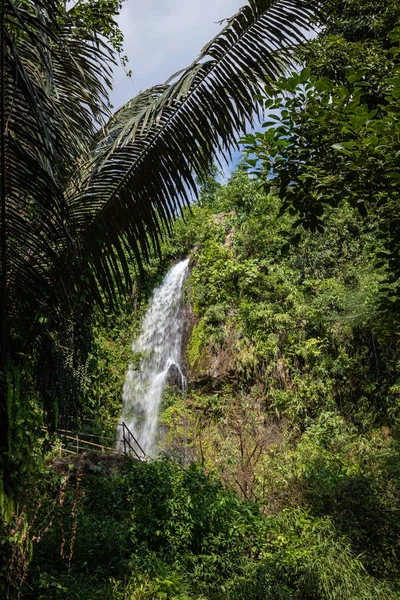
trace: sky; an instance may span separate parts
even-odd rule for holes
[[[128,69],[132,70],[132,78],[127,78],[121,66],[114,72],[114,88],[111,97],[112,104],[117,108],[141,91],[157,84],[162,83],[177,71],[185,67],[195,59],[204,45],[216,35],[223,27],[215,22],[233,15],[247,1],[241,0],[125,0],[118,22],[125,36],[124,52],[129,58]]]

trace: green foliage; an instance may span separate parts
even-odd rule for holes
[[[326,25],[316,41],[311,42],[302,54],[309,65],[301,73],[282,78],[265,89],[265,108],[271,112],[264,125],[267,131],[245,137],[246,148],[251,155],[247,164],[265,183],[266,187],[277,191],[283,201],[281,210],[297,216],[294,226],[322,232],[324,214],[332,206],[342,206],[344,200],[354,206],[376,231],[374,243],[374,260],[377,266],[385,269],[386,276],[381,286],[381,330],[388,334],[398,329],[398,283],[400,273],[398,219],[398,156],[399,122],[398,116],[399,80],[399,30],[394,28],[400,16],[398,2],[386,2],[384,9],[376,1],[361,4],[354,0],[342,3],[332,2],[327,4]],[[298,240],[301,229],[294,233],[292,242]]]
[[[164,83],[139,94],[111,117],[109,100],[115,51],[121,52],[122,34],[114,18],[121,8],[121,0],[79,0],[70,4],[56,0],[4,0],[1,16],[2,39],[1,140],[1,277],[2,285],[0,385],[0,447],[8,437],[6,402],[6,364],[9,360],[18,368],[22,353],[33,361],[49,425],[79,418],[81,392],[87,364],[89,323],[96,308],[114,310],[132,293],[137,277],[136,270],[152,260],[178,211],[196,194],[196,178],[205,179],[216,153],[231,148],[238,134],[260,106],[256,94],[262,74],[279,74],[292,59],[292,46],[304,40],[312,10],[307,0],[288,0],[279,12],[266,0],[254,0],[226,22],[221,33],[210,41],[191,65]],[[242,56],[239,70],[236,56]]]
[[[99,315],[93,320],[92,333],[93,340],[88,358],[87,375],[81,398],[81,413],[84,418],[93,419],[100,423],[117,423],[121,409],[121,392],[127,368],[132,359],[131,343],[139,320],[138,316],[141,312],[141,307],[136,304],[129,303],[119,314],[111,314],[106,317]],[[108,435],[114,435],[114,429],[112,425]]]
[[[196,208],[196,231],[191,258],[192,271],[187,284],[188,298],[197,318],[186,350],[191,384],[184,404],[170,393],[163,422],[170,428],[164,443],[173,451],[181,444],[189,453],[236,488],[242,497],[258,501],[267,514],[292,515],[292,509],[306,510],[310,529],[318,540],[318,527],[325,531],[313,555],[301,552],[304,562],[295,575],[282,567],[283,591],[290,580],[301,597],[331,598],[329,589],[337,589],[337,597],[395,597],[394,593],[367,577],[382,577],[397,585],[399,558],[397,549],[398,505],[392,491],[398,487],[398,469],[393,465],[399,449],[391,434],[398,431],[400,408],[397,387],[399,358],[397,344],[382,337],[378,319],[381,283],[384,275],[371,264],[379,242],[375,218],[362,216],[349,201],[327,209],[321,217],[323,232],[313,232],[303,228],[295,244],[292,240],[296,227],[296,215],[280,215],[283,201],[262,191],[258,182],[239,170],[227,184],[208,191],[204,209]],[[297,560],[295,537],[291,538],[283,561]],[[335,582],[336,570],[347,570],[349,577]],[[275,553],[269,567],[269,573],[279,565]],[[306,561],[319,567],[309,574]],[[328,536],[326,559],[322,538]],[[328,530],[339,536],[341,541],[329,537]],[[247,198],[253,198],[249,211]],[[203,210],[203,223],[197,215]]]
[[[304,419],[323,402],[332,402],[366,426],[393,418],[396,401],[390,390],[395,379],[393,374],[383,390],[381,381],[396,367],[396,355],[389,359],[390,352],[384,344],[380,347],[376,338],[374,321],[377,309],[379,281],[369,263],[374,239],[374,225],[364,223],[349,205],[342,205],[340,211],[331,209],[329,218],[325,218],[325,234],[303,233],[302,240],[286,255],[282,253],[295,218],[280,219],[280,200],[260,194],[257,184],[240,175],[245,181],[245,195],[251,185],[257,201],[251,214],[247,217],[247,208],[239,211],[234,194],[235,211],[226,204],[228,210],[208,219],[220,222],[212,238],[196,244],[192,260],[193,269],[188,284],[193,309],[200,320],[194,327],[187,349],[188,361],[195,377],[209,373],[218,353],[228,353],[229,370],[250,383],[258,381],[263,387],[268,409],[290,417],[292,410]],[[216,212],[221,208],[221,192],[216,197]],[[375,406],[374,417],[370,411],[371,403]],[[228,194],[230,182],[223,193]]]
[[[114,457],[58,462],[54,478],[41,478],[40,503],[31,497],[21,520],[6,500],[1,507],[8,520],[5,537],[19,542],[20,569],[12,571],[15,594],[28,598],[109,598],[205,600],[395,599],[400,596],[399,507],[399,353],[397,340],[398,218],[398,30],[389,34],[398,15],[397,2],[365,2],[325,2],[327,18],[319,38],[302,51],[309,64],[302,72],[269,83],[264,101],[270,116],[266,131],[247,135],[248,165],[259,178],[249,177],[241,166],[225,186],[206,176],[198,203],[175,224],[170,240],[159,242],[165,255],[162,263],[150,253],[145,276],[137,286],[134,303],[119,315],[93,316],[93,349],[89,364],[89,380],[82,403],[83,415],[111,419],[117,414],[119,389],[129,358],[129,342],[149,295],[170,261],[190,253],[191,274],[184,292],[192,328],[186,352],[189,387],[185,396],[168,387],[160,414],[166,452],[184,458],[181,463],[166,456],[141,464]],[[110,125],[113,135],[129,135],[144,97],[120,115],[124,133]],[[194,74],[189,69],[169,92],[180,94]],[[117,259],[107,284],[114,285],[124,261]],[[18,422],[18,410],[11,413],[13,423]]]
[[[397,597],[391,588],[368,575],[345,537],[337,531],[333,520],[327,517],[314,517],[307,511],[297,509],[284,511],[278,515],[263,516],[254,504],[243,501],[196,465],[185,468],[166,458],[150,463],[130,463],[108,475],[97,474],[81,478],[84,493],[80,495],[72,557],[68,553],[74,518],[69,513],[76,500],[76,484],[72,479],[65,491],[61,514],[62,527],[55,522],[35,548],[34,569],[24,597],[86,599],[131,598],[143,600],[154,598],[187,600],[205,598],[243,600],[247,598],[287,598],[360,599]]]
[[[201,600],[288,599],[395,599],[398,595],[399,549],[398,489],[400,482],[398,441],[395,436],[399,418],[398,349],[375,334],[379,281],[370,262],[377,229],[347,203],[323,216],[324,232],[304,231],[296,246],[282,249],[292,234],[294,216],[280,216],[281,200],[262,191],[240,168],[229,183],[204,190],[207,195],[175,228],[171,240],[165,244],[165,257],[173,259],[191,248],[191,273],[186,286],[187,306],[192,305],[194,327],[187,347],[189,386],[185,398],[171,386],[164,397],[160,422],[165,430],[164,445],[172,455],[184,457],[185,466],[167,457],[146,463],[122,462],[116,458],[85,458],[70,465],[61,461],[37,511],[37,523],[48,523],[39,534],[33,525],[30,535],[38,538],[22,597],[87,599],[112,598]],[[119,409],[112,391],[118,388],[118,377],[107,372],[118,364],[125,371],[130,339],[153,285],[158,282],[164,267],[153,259],[133,318],[131,305],[120,317],[109,315],[108,326],[94,320],[94,349],[89,371],[93,379],[86,393],[85,413],[109,417]],[[26,517],[30,523],[36,510],[33,506]],[[110,377],[108,389],[103,383]]]
[[[397,0],[386,0],[385,4],[377,0],[329,0],[324,3],[323,10],[319,15],[323,31],[323,36],[330,34],[338,35],[353,43],[370,41],[375,40],[381,43],[387,43],[387,37],[392,28],[394,23],[400,18],[400,8]]]
[[[203,319],[199,324],[195,325],[192,331],[188,346],[187,345],[186,353],[188,364],[191,368],[197,367],[197,369],[202,371],[206,370],[209,364],[209,360],[204,356],[203,352],[207,345],[210,339],[210,333],[212,332],[207,331],[207,322]],[[205,359],[206,362],[200,366],[202,359]]]
[[[114,18],[118,16],[122,7],[122,0],[80,0],[71,7],[68,12],[68,16],[73,19],[74,25],[78,30],[83,30],[84,35],[88,29],[93,31],[101,35],[109,41],[114,50],[120,53],[123,49],[123,35]]]

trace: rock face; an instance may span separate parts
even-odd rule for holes
[[[225,332],[225,338],[223,343],[217,343],[210,341],[203,343],[199,342],[199,346],[195,359],[189,360],[188,349],[192,335],[196,335],[195,329],[202,320],[187,306],[184,312],[184,330],[182,350],[182,354],[185,358],[185,371],[188,383],[191,387],[196,387],[207,382],[212,385],[223,379],[229,378],[233,375],[235,370],[236,342],[236,333],[233,328],[229,331]]]
[[[199,324],[200,318],[192,311],[191,306],[189,301],[187,300],[183,308],[182,313],[183,324],[182,333],[182,340],[181,355],[184,361],[184,368],[187,379],[190,381],[190,367],[188,363],[187,356],[187,350],[191,337],[193,331],[195,326]]]
[[[235,373],[237,349],[237,334],[233,327],[222,325],[224,329],[222,337],[224,338],[223,343],[197,339],[195,356],[189,356],[189,348],[193,342],[192,335],[196,336],[196,329],[201,323],[201,318],[193,311],[190,299],[191,295],[190,284],[186,286],[186,295],[182,312],[183,318],[183,329],[181,355],[185,361],[184,365],[186,378],[189,385],[195,387],[206,382],[212,385],[223,379],[228,378]],[[227,217],[235,216],[235,211],[222,212],[214,217],[215,224],[220,225],[225,223]],[[230,248],[234,235],[234,230],[230,229],[225,236],[224,248]],[[189,263],[189,269],[197,267],[195,258],[198,248],[194,247]]]
[[[204,348],[203,352],[205,361],[207,364],[207,368],[204,375],[215,382],[222,379],[226,379],[234,374],[235,356],[235,348],[236,336],[233,330],[227,333],[225,344],[219,344],[217,345],[210,343]],[[201,372],[197,374],[201,376]],[[196,372],[192,375],[196,376]]]

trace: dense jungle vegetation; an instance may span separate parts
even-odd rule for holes
[[[399,540],[398,493],[400,481],[398,427],[399,416],[398,345],[379,325],[380,291],[384,274],[373,266],[376,252],[376,225],[345,202],[324,216],[324,232],[304,232],[297,246],[286,251],[285,244],[296,217],[279,215],[282,200],[261,190],[258,183],[240,167],[226,185],[211,181],[204,188],[198,205],[175,225],[173,237],[164,247],[166,259],[191,254],[191,273],[186,286],[186,316],[193,326],[186,353],[189,388],[186,395],[171,386],[166,392],[160,422],[167,428],[163,457],[145,464],[98,457],[57,462],[41,479],[41,500],[29,522],[33,556],[27,573],[23,555],[13,558],[27,580],[24,598],[395,598],[399,596]],[[127,359],[120,347],[132,334],[132,309],[127,310],[113,328],[97,326],[89,388],[85,396],[87,413],[115,420],[120,410],[118,399]],[[148,268],[149,282],[157,281],[158,261]]]
[[[43,368],[37,377],[28,354],[15,366],[9,449],[18,467],[11,485],[16,503],[3,493],[0,592],[5,598],[173,600],[362,600],[400,598],[400,409],[399,286],[400,72],[400,3],[396,0],[332,0],[324,4],[318,37],[298,50],[301,70],[270,79],[259,98],[267,115],[263,128],[242,138],[246,153],[229,179],[222,183],[216,169],[201,177],[198,200],[175,221],[169,235],[158,238],[161,254],[150,252],[140,277],[133,261],[124,256],[133,279],[129,300],[103,310],[91,307],[74,330],[72,355],[55,344],[51,360],[45,361],[50,344],[34,351]],[[152,292],[170,265],[184,256],[190,256],[190,274],[184,290],[185,358],[188,388],[185,394],[171,384],[165,394],[159,420],[165,431],[160,458],[142,464],[123,457],[91,455],[59,460],[52,435],[38,439],[36,426],[56,420],[94,418],[108,424],[119,418],[121,387],[131,355],[130,345]]]

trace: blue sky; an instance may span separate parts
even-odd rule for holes
[[[115,69],[114,78],[114,87],[110,100],[116,109],[143,90],[163,82],[176,72],[190,64],[198,55],[204,45],[216,35],[223,27],[218,21],[230,17],[237,12],[240,7],[246,4],[245,0],[125,0],[118,21],[119,25],[125,36],[124,52],[129,58],[127,69],[132,70],[132,77],[128,78],[121,66]],[[225,175],[229,175],[231,169],[241,157],[241,152],[234,152],[232,161],[226,168]]]
[[[114,88],[111,99],[116,109],[142,90],[165,81],[172,74],[191,63],[206,43],[219,32],[222,26],[215,23],[219,20],[232,16],[240,7],[247,3],[244,0],[125,0],[118,22],[125,36],[125,53],[129,58],[129,68],[133,73],[132,78],[127,78],[122,68],[115,69]]]
[[[114,76],[114,88],[110,98],[116,109],[141,91],[163,82],[176,72],[191,63],[200,52],[203,46],[217,34],[223,26],[216,22],[230,17],[237,12],[240,7],[246,4],[246,0],[144,0],[125,0],[118,22],[125,37],[124,52],[129,58],[128,69],[132,70],[132,77],[128,79],[122,67],[116,68]],[[232,168],[241,157],[241,152],[234,152],[233,161],[226,167],[224,175],[228,177]]]

